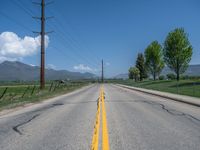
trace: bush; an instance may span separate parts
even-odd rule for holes
[[[191,78],[187,75],[183,75],[182,74],[181,79],[186,80]]]
[[[200,78],[200,76],[192,76],[186,75],[182,75],[181,78],[183,80],[199,80]]]
[[[176,79],[176,75],[172,73],[168,73],[170,74],[167,74],[167,78],[171,80],[172,80]]]
[[[163,76],[162,74],[160,77],[159,75],[159,80],[164,80],[165,78],[164,74]]]

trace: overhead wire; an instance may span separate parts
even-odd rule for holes
[[[66,41],[68,43],[67,48],[68,46],[71,50],[72,48],[74,53],[75,51],[76,55],[77,55],[87,63],[94,67],[97,67],[98,69],[99,65],[95,65],[98,63],[95,62],[94,64],[94,59],[92,62],[91,60],[84,57],[80,54],[79,55],[80,51],[77,50],[82,48],[79,46],[78,48],[76,43],[75,40],[71,37],[73,36],[66,36],[71,34],[68,34],[70,33],[65,31],[66,34],[65,34],[60,30],[60,26],[58,26],[56,25],[58,24],[61,25],[62,25],[60,21],[59,21],[55,18],[57,22],[58,23],[56,24],[53,24],[54,28],[55,27],[57,35],[59,35],[59,38],[62,38],[63,41],[63,38],[65,42],[63,43],[64,45]],[[30,13],[29,14],[33,16],[32,14],[34,13],[30,11]],[[47,24],[48,27],[52,27],[51,25]],[[91,57],[94,58],[94,57],[95,56]],[[50,10],[49,12],[51,12]]]
[[[12,17],[8,16],[8,15],[1,11],[0,10],[0,14],[9,20],[16,23],[16,25],[17,25],[22,28],[25,29],[30,32],[32,30],[30,28],[26,26],[22,23]]]
[[[95,62],[90,61],[84,57],[79,53],[78,52],[76,48],[77,47],[75,47],[72,45],[70,43],[67,39],[67,37],[63,34],[62,33],[62,32],[58,30],[58,29],[57,27],[57,32],[54,33],[56,33],[58,38],[60,39],[59,42],[62,43],[62,41],[65,45],[65,47],[69,47],[67,48],[73,50],[73,54],[74,53],[85,62],[90,65],[94,67],[98,67],[99,66],[94,63]],[[50,24],[49,26],[51,26]],[[56,27],[55,25],[54,27]]]
[[[18,3],[19,1],[12,0],[13,3],[15,4],[21,9],[28,15],[32,17],[33,17],[33,11],[30,10],[23,6],[23,3],[18,4],[20,3]],[[1,14],[13,21],[19,25],[23,26],[23,27],[29,31],[30,31],[32,30],[24,25],[25,24],[20,23],[14,19],[9,17],[9,16],[4,13],[0,11]],[[91,62],[86,59],[79,54],[78,53],[76,54],[80,56],[79,57],[85,61],[89,64],[90,64],[92,67],[93,65],[94,67],[94,63],[92,61],[92,66]],[[59,31],[59,38],[62,37],[62,39],[67,39],[63,41],[67,42],[69,44],[70,44],[66,37],[65,38],[65,34],[61,34],[63,33]],[[68,58],[70,56],[66,54],[65,51],[63,51]],[[74,62],[75,60],[75,59],[71,57],[70,57]],[[61,49],[59,49],[55,47],[54,47],[55,49],[59,50]],[[97,65],[96,64],[95,67],[100,67]],[[65,44],[62,45],[66,46]],[[54,27],[56,27],[55,24]],[[74,47],[73,50],[75,49]],[[59,29],[58,27],[57,29]],[[76,62],[78,62],[77,60]]]
[[[99,64],[101,59],[96,59],[99,57],[95,55],[94,54],[92,50],[91,50],[87,47],[83,48],[85,47],[82,47],[82,46],[79,41],[80,40],[75,40],[77,39],[73,37],[69,32],[65,31],[69,37],[70,37],[72,42],[75,43],[77,43],[78,47],[84,49],[88,50],[89,52],[88,51],[87,55],[90,55],[93,60],[99,63],[97,64]],[[62,27],[64,30],[64,27],[61,21],[56,18],[55,17],[56,23],[57,21],[61,28]],[[58,11],[56,12],[60,14],[58,15],[60,15],[64,18],[64,17],[62,13],[59,13]],[[64,22],[69,25],[69,23],[67,23],[65,19],[62,20],[64,21]]]

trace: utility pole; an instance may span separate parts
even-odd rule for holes
[[[102,60],[102,74],[101,79],[102,77],[101,81],[102,79],[102,83],[104,83],[104,67],[103,58]]]
[[[34,4],[42,6],[41,7],[41,17],[34,17],[32,18],[41,20],[41,32],[33,32],[35,33],[39,33],[41,36],[41,58],[40,62],[41,60],[40,65],[41,65],[40,68],[40,89],[44,89],[45,87],[45,36],[47,33],[51,33],[49,32],[45,32],[45,22],[48,18],[49,19],[54,17],[47,17],[46,19],[45,14],[45,6],[46,6],[52,3],[53,2],[45,3],[45,0],[41,0],[41,3],[33,2]]]
[[[42,0],[41,7],[41,60],[40,75],[40,89],[44,89],[45,87],[45,0]]]

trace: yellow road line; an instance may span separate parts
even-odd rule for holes
[[[100,94],[98,101],[97,110],[95,120],[94,130],[93,135],[91,147],[91,150],[98,150],[99,131],[100,125],[100,118],[101,104],[102,106],[102,150],[109,150],[109,141],[108,132],[106,116],[106,110],[104,100],[104,92],[103,87],[101,87]]]
[[[98,150],[98,144],[99,138],[99,134],[100,120],[100,114],[101,100],[100,101],[101,97],[101,94],[98,100],[97,109],[95,122],[93,136],[92,141],[91,150]]]
[[[102,104],[102,150],[109,150],[109,143],[108,130],[107,126],[106,111],[104,99],[104,91],[102,86],[102,92],[101,96]]]

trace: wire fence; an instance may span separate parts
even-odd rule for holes
[[[13,86],[15,85],[7,86],[0,86],[0,107],[9,104],[16,103],[20,102],[23,103],[27,101],[31,101],[31,99],[36,99],[47,96],[47,97],[53,95],[57,93],[65,92],[71,90],[72,90],[77,87],[85,85],[86,84],[88,84],[84,82],[67,82],[55,81],[48,84],[45,87],[45,89],[41,90],[39,85],[38,84],[32,85],[19,85]]]

